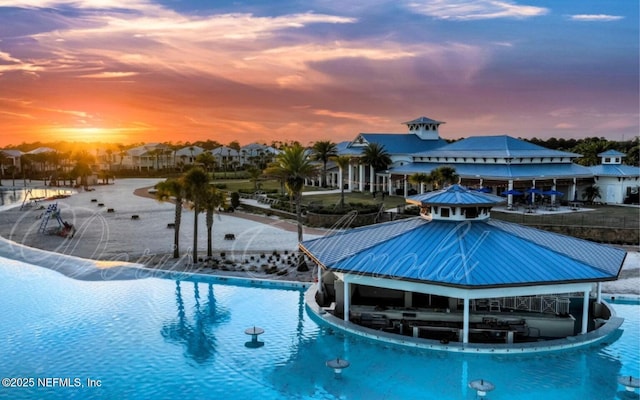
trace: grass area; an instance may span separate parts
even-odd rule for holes
[[[514,214],[496,212],[492,213],[492,218],[524,224],[549,225],[567,225],[628,228],[640,230],[640,209],[636,207],[615,206],[607,205],[591,205],[586,207],[594,210],[590,211],[550,215],[524,215],[524,213]],[[400,196],[385,196],[384,201],[379,193],[375,198],[369,192],[345,192],[345,204],[351,203],[376,204],[384,203],[384,209],[392,209],[406,204],[404,197]],[[313,203],[328,206],[340,204],[341,193],[328,193],[326,194],[303,195],[303,204]],[[254,183],[247,179],[216,179],[213,183],[226,185],[226,190],[233,191],[245,190],[254,191]],[[275,190],[279,192],[281,188],[280,183],[274,180],[260,181],[260,190]],[[306,187],[304,191],[321,191],[321,188],[313,187]]]

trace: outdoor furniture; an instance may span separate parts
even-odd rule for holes
[[[225,233],[224,239],[227,240],[235,240],[235,234],[231,233],[227,233],[226,235]]]

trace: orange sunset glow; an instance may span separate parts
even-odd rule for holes
[[[246,143],[297,140],[304,144],[328,138],[334,141],[351,140],[358,132],[405,132],[402,122],[424,115],[446,122],[440,134],[449,140],[475,135],[506,134],[517,137],[606,137],[610,139],[629,139],[638,134],[638,2],[595,2],[455,1],[455,8],[434,0],[395,4],[380,1],[363,8],[316,1],[303,5],[282,1],[275,5],[137,0],[124,4],[115,1],[21,0],[0,2],[0,147],[39,141],[97,141],[117,143],[214,141]]]

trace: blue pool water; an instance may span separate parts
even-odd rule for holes
[[[382,345],[318,326],[305,311],[302,291],[225,284],[211,278],[195,280],[186,277],[148,278],[127,280],[78,281],[46,269],[0,258],[0,378],[34,378],[34,387],[0,387],[0,398],[25,399],[112,398],[340,399],[474,399],[476,394],[466,386],[470,380],[485,378],[497,386],[489,395],[489,399],[608,399],[631,398],[617,382],[618,375],[640,375],[640,321],[638,304],[616,304],[616,312],[625,319],[620,339],[605,345],[563,352],[517,356],[450,354]],[[337,356],[350,360],[351,365],[338,380],[324,363]],[[259,339],[265,343],[261,348],[247,348],[244,343],[251,339],[243,332],[254,325],[266,329]],[[61,382],[74,384],[77,377],[80,387],[50,387]],[[88,378],[100,383],[100,387],[88,387]]]

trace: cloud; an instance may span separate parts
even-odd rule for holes
[[[96,73],[81,75],[78,77],[85,78],[110,79],[117,78],[121,78],[134,76],[138,75],[138,72],[109,72],[105,71]]]
[[[576,128],[576,126],[575,124],[567,123],[559,123],[554,126],[555,129],[572,129]]]
[[[439,19],[448,20],[458,20],[462,21],[504,18],[522,19],[540,16],[548,13],[548,9],[540,7],[515,4],[509,1],[487,0],[426,0],[422,1],[415,1],[407,3],[407,7],[414,12]]]
[[[592,22],[607,22],[616,21],[620,20],[624,18],[623,16],[619,16],[600,14],[580,14],[576,15],[572,15],[568,17],[573,21]]]

